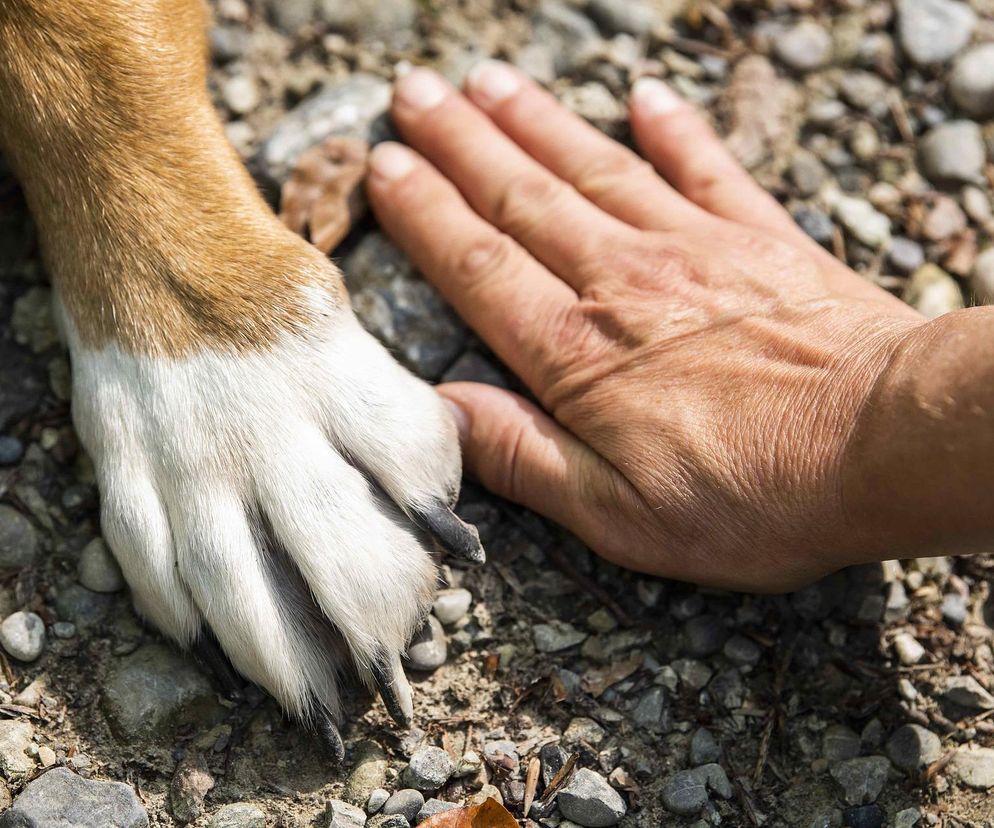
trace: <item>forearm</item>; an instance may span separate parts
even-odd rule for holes
[[[846,454],[844,496],[850,517],[868,558],[979,552],[994,548],[994,315],[994,308],[974,308],[939,318],[913,331],[899,351],[868,401]]]

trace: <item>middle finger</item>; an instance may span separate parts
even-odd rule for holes
[[[477,213],[513,237],[556,274],[579,290],[590,280],[589,263],[603,258],[603,251],[634,240],[637,230],[600,210],[570,186],[536,162],[502,132],[484,114],[438,74],[428,69],[416,69],[398,82],[391,113],[404,139],[454,183]]]

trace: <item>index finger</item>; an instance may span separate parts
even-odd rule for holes
[[[470,326],[474,328],[502,360],[537,394],[554,359],[553,344],[560,339],[552,334],[577,302],[577,293],[526,252],[518,243],[475,214],[452,183],[413,151],[398,144],[388,143],[376,146],[370,155],[370,175],[366,184],[370,202],[383,227]]]

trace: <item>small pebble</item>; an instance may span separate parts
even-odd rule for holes
[[[882,808],[876,804],[865,805],[847,808],[843,814],[844,825],[848,828],[884,828],[886,815]]]
[[[937,185],[981,182],[986,158],[986,150],[980,127],[972,121],[960,120],[945,122],[934,127],[919,141],[919,162],[923,174]]]
[[[17,464],[22,458],[24,454],[24,447],[20,440],[10,436],[2,435],[0,438],[0,466],[8,466]]]
[[[207,824],[207,828],[266,828],[266,817],[264,812],[256,806],[250,803],[241,802],[223,805],[211,818]]]
[[[985,304],[994,304],[994,247],[990,247],[980,253],[975,261],[970,284],[978,303]]]
[[[457,588],[440,590],[436,596],[432,611],[435,617],[445,626],[453,625],[466,615],[472,602],[472,594],[466,589]]]
[[[903,296],[904,301],[911,305],[930,320],[964,307],[963,295],[956,281],[936,265],[929,263],[916,270],[906,284]]]
[[[867,201],[861,198],[839,195],[835,198],[834,209],[835,216],[856,239],[871,249],[879,249],[887,247],[891,239],[891,221],[887,216],[879,212]]]
[[[824,758],[831,763],[848,760],[859,755],[861,748],[861,738],[854,731],[844,725],[838,724],[833,724],[826,729],[822,737],[822,753]]]
[[[617,824],[625,815],[627,808],[624,800],[610,785],[603,776],[587,768],[583,768],[575,772],[571,780],[558,794],[557,801],[560,810],[566,818],[585,828],[604,828]]]
[[[976,15],[967,3],[956,0],[897,0],[897,32],[899,41],[904,52],[915,65],[922,66],[945,62],[967,45],[976,24]]]
[[[402,814],[409,822],[413,822],[425,803],[425,798],[419,790],[411,789],[401,789],[391,795],[382,807],[382,814]]]
[[[920,770],[938,760],[943,752],[941,740],[936,734],[917,724],[906,724],[896,730],[886,744],[886,753],[895,766],[904,771],[915,771]]]
[[[949,78],[949,92],[959,108],[972,118],[985,119],[994,116],[994,43],[987,43],[970,49],[957,59]]]
[[[86,544],[81,553],[78,569],[79,580],[82,585],[93,592],[104,593],[111,593],[119,591],[124,588],[125,582],[122,572],[117,562],[103,540],[98,537]]]
[[[971,676],[954,676],[947,679],[942,694],[944,699],[958,706],[976,712],[980,712],[994,709],[994,697],[975,679]]]
[[[245,115],[256,109],[260,101],[260,96],[257,84],[253,78],[247,75],[237,75],[228,79],[222,86],[222,97],[227,107],[234,113],[238,115]]]
[[[547,624],[536,624],[533,628],[533,637],[536,649],[540,652],[545,653],[559,652],[582,643],[588,637],[587,633],[577,629],[568,623],[557,621]]]
[[[810,20],[803,20],[778,34],[773,41],[774,54],[788,67],[799,72],[807,72],[824,66],[831,58],[833,44],[831,35],[819,24]]]
[[[941,606],[942,615],[947,624],[954,627],[960,627],[966,620],[968,613],[968,609],[967,602],[960,593],[948,593],[943,598]]]
[[[846,803],[853,806],[873,803],[880,794],[887,779],[891,764],[886,757],[879,756],[856,757],[839,763],[831,768],[831,774],[841,790]]]
[[[919,243],[902,236],[894,236],[887,253],[889,261],[896,269],[905,274],[912,273],[925,262],[925,251]]]
[[[433,798],[426,801],[416,816],[414,823],[419,824],[428,819],[441,813],[459,808],[456,803],[448,802]]]
[[[412,755],[410,762],[403,775],[404,782],[419,791],[426,792],[435,791],[444,785],[452,775],[455,769],[455,765],[446,751],[438,747],[431,746],[420,749]]]
[[[423,627],[413,638],[408,648],[406,656],[408,665],[413,671],[429,672],[433,671],[444,664],[447,657],[447,645],[444,631],[440,622],[433,615],[429,615]]]
[[[832,244],[834,227],[830,217],[822,211],[812,208],[797,208],[792,213],[793,219],[808,236],[821,245],[826,246]]]
[[[698,728],[691,737],[689,752],[689,762],[693,767],[717,762],[720,757],[720,748],[711,731],[705,728]]]
[[[325,828],[362,828],[366,822],[366,816],[360,808],[350,803],[341,800],[333,799],[327,804]]]
[[[0,644],[9,655],[21,661],[28,662],[36,660],[44,650],[45,642],[45,625],[41,618],[33,612],[18,611],[7,617],[0,625]]]
[[[966,216],[956,201],[949,197],[939,196],[926,214],[922,223],[922,233],[927,240],[934,241],[942,241],[962,232],[967,226],[967,220]]]
[[[895,651],[901,664],[908,666],[918,663],[924,656],[926,651],[922,645],[909,633],[899,633],[895,638],[893,642]]]
[[[366,812],[371,815],[379,812],[390,797],[389,792],[382,788],[375,788],[370,794],[366,804]]]

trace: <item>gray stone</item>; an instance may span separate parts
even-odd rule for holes
[[[110,595],[96,593],[75,582],[59,590],[55,600],[55,607],[61,620],[72,622],[81,630],[87,631],[95,628],[105,620],[113,601]]]
[[[208,823],[208,828],[266,828],[266,817],[264,812],[256,806],[249,803],[231,803],[221,807],[212,816]]]
[[[949,78],[949,92],[959,108],[972,118],[985,119],[994,116],[994,43],[987,43],[970,49],[957,59]]]
[[[603,727],[590,717],[579,716],[570,720],[562,736],[562,744],[566,749],[576,752],[599,746],[605,738],[605,731]]]
[[[602,41],[596,28],[589,18],[570,6],[558,0],[544,0],[532,16],[533,42],[546,44],[554,55],[556,73],[567,74],[581,66],[601,48]]]
[[[415,752],[403,774],[404,783],[422,792],[432,792],[442,787],[452,775],[455,769],[455,765],[446,751],[438,747],[428,746]]]
[[[921,267],[908,279],[902,298],[929,319],[964,308],[964,299],[958,283],[944,271],[936,265],[929,263]]]
[[[7,780],[12,780],[31,772],[35,769],[35,763],[26,751],[32,746],[33,726],[27,721],[5,719],[0,721],[0,772]]]
[[[683,628],[683,635],[684,649],[691,657],[704,657],[714,654],[721,649],[728,637],[728,632],[721,618],[717,615],[705,614],[693,618],[686,622]]]
[[[547,624],[536,624],[533,628],[533,637],[536,649],[540,652],[547,653],[558,652],[580,644],[588,637],[586,633],[565,622],[554,620]]]
[[[509,757],[515,762],[519,762],[519,755],[515,744],[509,740],[490,740],[485,743],[483,749],[484,755],[488,760],[495,761],[499,761],[502,756]]]
[[[990,247],[980,253],[975,262],[971,277],[971,287],[978,302],[984,304],[994,304],[994,247]]]
[[[542,747],[539,752],[539,756],[541,764],[541,774],[543,786],[548,787],[556,775],[561,770],[568,758],[567,753],[559,745],[553,744],[547,744]]]
[[[354,73],[341,83],[323,89],[303,101],[281,119],[261,144],[250,164],[251,169],[270,196],[274,197],[280,186],[288,177],[294,163],[301,153],[332,135],[357,137],[373,144],[391,135],[386,116],[391,98],[391,85],[386,81],[370,74]]]
[[[923,174],[936,184],[978,183],[982,181],[982,174],[986,159],[986,150],[981,130],[978,124],[966,119],[942,123],[932,128],[919,143],[919,163]]]
[[[585,828],[602,828],[615,825],[624,817],[627,809],[625,802],[618,792],[599,774],[587,768],[582,768],[575,773],[570,781],[558,794],[557,801],[560,810],[566,818]]]
[[[410,822],[414,821],[425,803],[425,796],[418,790],[409,788],[399,790],[393,793],[382,807],[382,814],[401,814]]]
[[[730,668],[717,674],[708,685],[708,692],[721,707],[727,710],[735,710],[741,707],[745,698],[745,687],[740,673],[737,668]]]
[[[894,648],[899,660],[902,665],[909,666],[917,663],[925,656],[925,648],[909,633],[900,633],[894,637]]]
[[[696,659],[678,659],[673,662],[671,667],[684,685],[693,690],[703,689],[709,682],[713,674],[712,669],[705,663]]]
[[[45,642],[45,624],[36,613],[20,611],[12,614],[3,620],[0,624],[0,643],[9,655],[21,661],[28,662],[36,660],[44,650]]]
[[[834,226],[830,217],[822,211],[814,208],[801,207],[793,210],[792,217],[805,234],[821,245],[829,245],[833,239]]]
[[[392,42],[399,35],[409,35],[416,23],[418,14],[418,5],[416,0],[317,0],[318,18],[332,28],[365,39],[386,39]]]
[[[355,250],[341,263],[355,312],[365,328],[380,340],[409,368],[424,378],[437,379],[462,351],[468,338],[468,330],[434,288],[418,275],[406,257],[382,234],[372,233],[365,236]]]
[[[689,816],[698,814],[708,803],[709,799],[705,779],[697,774],[692,770],[683,770],[672,774],[665,782],[662,789],[662,798],[664,806],[671,812],[680,815]]]
[[[897,35],[903,51],[916,65],[923,66],[948,61],[969,42],[976,21],[976,15],[966,3],[953,0],[897,0]]]
[[[947,766],[948,772],[953,778],[970,787],[983,790],[994,788],[994,749],[971,746],[958,749]]]
[[[802,21],[782,31],[775,36],[773,42],[774,53],[785,65],[796,71],[805,72],[820,68],[831,60],[833,43],[830,33],[819,24],[811,20]]]
[[[256,109],[260,102],[260,95],[257,83],[253,77],[247,74],[238,74],[229,78],[222,84],[221,91],[222,99],[229,110],[237,115],[246,115]]]
[[[733,789],[724,769],[716,763],[709,763],[694,769],[692,772],[703,782],[708,791],[723,799],[730,799],[733,795]]]
[[[379,812],[390,797],[389,792],[382,788],[375,788],[370,794],[365,807],[366,812],[371,815]]]
[[[708,764],[716,763],[720,757],[721,750],[711,731],[705,728],[699,728],[692,734],[689,750],[689,763],[695,767]]]
[[[408,666],[414,671],[431,672],[444,664],[447,657],[447,645],[444,631],[438,620],[430,614],[420,631],[415,634],[408,648],[406,656]]]
[[[112,666],[103,688],[102,707],[114,731],[123,739],[132,740],[161,737],[174,732],[178,725],[188,723],[204,725],[216,723],[222,710],[216,700],[211,683],[188,660],[162,645],[150,644],[121,659]]]
[[[839,90],[842,97],[852,106],[863,111],[874,112],[882,105],[886,106],[885,102],[888,89],[887,84],[877,75],[871,72],[857,71],[849,71],[839,79]]]
[[[922,813],[918,808],[912,807],[900,811],[895,815],[894,822],[894,828],[919,828],[921,824]]]
[[[420,823],[428,819],[441,813],[459,808],[460,806],[454,803],[432,798],[427,800],[416,816],[415,823]]]
[[[342,798],[354,805],[361,806],[366,804],[374,790],[384,787],[388,765],[387,756],[381,747],[374,741],[369,740],[359,743],[354,750],[355,766],[347,778]]]
[[[42,775],[30,783],[0,818],[0,828],[53,828],[58,825],[75,828],[147,828],[148,817],[131,787],[122,783],[85,780],[65,768],[56,768]]]
[[[852,729],[840,724],[833,724],[826,729],[822,737],[822,755],[828,762],[836,762],[850,759],[859,755],[861,747],[861,739]]]
[[[865,199],[843,195],[839,195],[834,199],[833,209],[835,216],[851,235],[863,244],[872,249],[879,249],[887,247],[891,238],[891,222],[887,216],[879,212]]]
[[[896,269],[905,274],[913,272],[925,262],[924,250],[919,243],[905,237],[897,236],[892,238],[890,247],[887,252],[888,258],[891,263]]]
[[[468,590],[459,588],[440,590],[436,595],[432,611],[435,616],[443,625],[448,626],[456,623],[466,615],[472,602],[472,595]]]
[[[79,582],[89,590],[100,593],[111,593],[119,591],[125,587],[125,581],[119,565],[106,545],[102,538],[95,538],[84,547],[81,553],[78,569]]]
[[[762,649],[754,640],[743,635],[735,634],[724,645],[722,652],[732,663],[744,667],[751,667],[758,663],[762,655]]]
[[[325,821],[322,828],[362,828],[366,822],[366,815],[361,808],[341,800],[333,799],[328,802],[325,814]]]
[[[17,569],[32,565],[37,559],[39,543],[37,533],[31,522],[23,515],[12,507],[0,503],[0,569]]]
[[[966,600],[960,593],[947,593],[943,598],[941,605],[941,611],[943,619],[951,626],[958,627],[965,623],[968,615],[968,608]]]
[[[670,708],[666,688],[659,686],[653,686],[643,693],[631,714],[633,722],[640,728],[644,728],[652,732],[668,732],[672,727],[672,712]]]
[[[938,196],[923,219],[921,228],[923,237],[929,241],[942,241],[960,233],[967,228],[967,217],[955,200],[945,196]]]
[[[20,462],[24,455],[24,447],[22,442],[14,437],[6,435],[0,435],[0,466],[9,466],[14,465]],[[3,519],[0,519],[0,532],[2,532]],[[0,506],[3,509],[11,509],[7,506]],[[2,549],[2,541],[0,541],[0,549]]]
[[[872,803],[877,799],[886,781],[891,767],[888,758],[880,756],[856,757],[839,763],[831,767],[831,775],[838,785],[847,804],[855,806]]]
[[[588,0],[586,12],[607,34],[616,34],[649,35],[664,22],[655,6],[637,0]]]
[[[892,763],[901,770],[910,771],[920,770],[939,759],[942,754],[941,739],[935,734],[918,724],[906,724],[897,729],[887,742],[886,752]]]
[[[994,709],[994,697],[971,676],[955,676],[947,679],[942,695],[943,699],[953,704],[971,711],[978,712]]]

